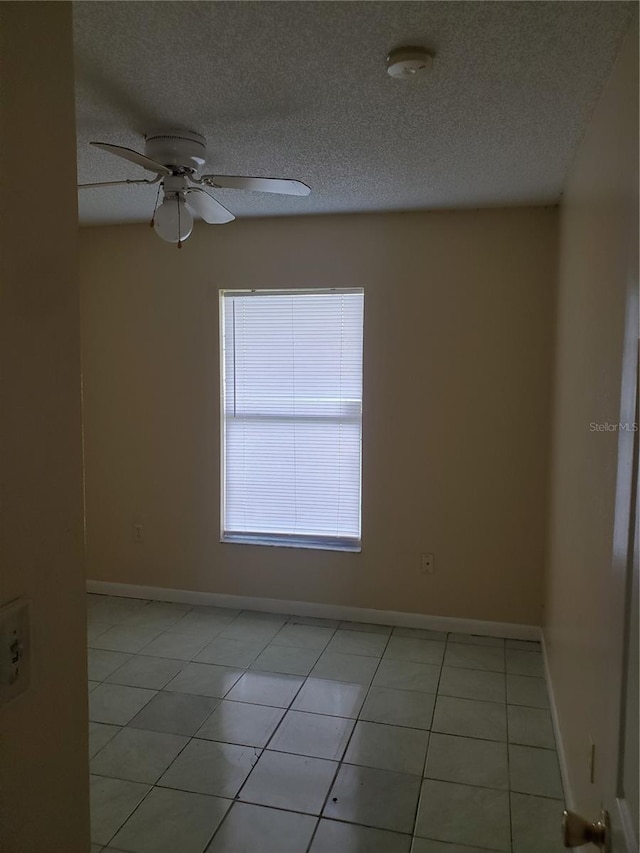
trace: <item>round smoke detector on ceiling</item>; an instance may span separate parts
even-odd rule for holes
[[[387,57],[386,64],[387,73],[392,77],[399,79],[408,79],[424,72],[430,68],[433,62],[433,54],[429,52],[426,48],[418,46],[402,46],[390,52]]]

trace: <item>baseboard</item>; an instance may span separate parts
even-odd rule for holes
[[[289,614],[297,616],[310,616],[345,621],[352,621],[491,636],[525,640],[540,640],[540,630],[538,626],[457,618],[329,604],[182,590],[89,580],[86,589],[91,593],[202,605],[227,607],[237,609]]]
[[[572,794],[569,779],[568,769],[556,701],[553,683],[550,670],[544,629],[540,631],[544,666],[544,669],[553,727],[560,770],[564,793],[564,797],[567,808],[574,809],[575,805]]]

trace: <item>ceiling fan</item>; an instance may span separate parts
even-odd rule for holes
[[[206,139],[194,131],[172,130],[146,135],[144,154],[122,146],[99,142],[89,143],[94,146],[138,165],[155,174],[152,179],[135,179],[79,184],[80,189],[104,186],[158,184],[158,193],[151,223],[159,237],[167,242],[177,243],[179,249],[193,231],[193,211],[209,224],[223,224],[235,219],[234,215],[212,196],[204,187],[215,189],[226,188],[299,196],[308,196],[311,189],[299,180],[205,174],[199,174],[206,161]],[[158,206],[160,191],[163,190],[163,202]]]

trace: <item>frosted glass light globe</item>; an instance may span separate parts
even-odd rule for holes
[[[154,228],[159,237],[168,243],[177,243],[185,240],[190,236],[193,226],[193,218],[183,198],[176,196],[168,198],[166,196],[164,202],[157,208],[154,218]]]

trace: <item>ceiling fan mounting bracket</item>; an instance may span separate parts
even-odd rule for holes
[[[204,164],[206,159],[206,140],[202,135],[194,131],[189,131],[174,129],[156,131],[145,135],[145,156],[172,169],[178,174],[185,171],[194,172],[201,168]]]

